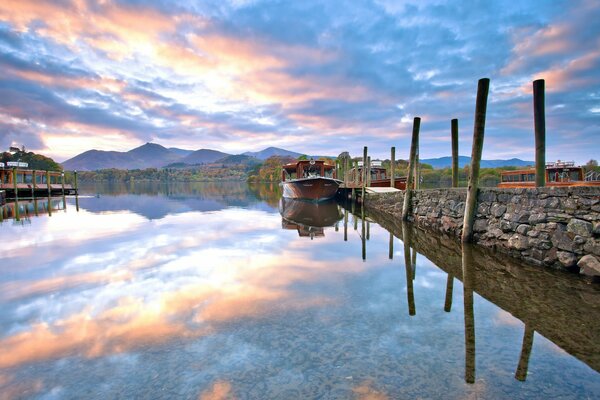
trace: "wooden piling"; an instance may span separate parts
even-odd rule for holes
[[[458,149],[458,119],[451,119],[451,131],[452,153],[452,187],[457,189],[458,185],[459,158]]]
[[[366,178],[366,169],[367,157],[368,151],[367,146],[364,146],[363,153],[363,160],[362,175],[362,179],[361,190],[362,188],[361,195],[361,201],[364,205],[365,192]]]
[[[467,196],[465,206],[462,237],[461,239],[463,243],[472,241],[474,220],[477,207],[478,183],[480,166],[484,137],[487,100],[490,80],[486,78],[479,79],[476,103],[473,142],[471,158],[471,164],[469,174]]]
[[[546,132],[545,123],[545,82],[542,78],[533,82],[534,130],[535,128],[535,145],[536,153],[535,157],[536,167],[536,178],[535,176],[536,187],[544,187],[546,183],[545,168],[545,136]]]
[[[414,189],[419,191],[420,187],[420,177],[419,156],[419,143],[417,143],[415,159],[414,168]]]
[[[365,183],[365,187],[367,187],[371,186],[371,156],[368,156],[367,158],[367,162],[365,165],[365,179],[366,179]]]
[[[531,326],[526,323],[524,333],[521,352],[519,362],[515,374],[515,378],[520,381],[525,381],[527,376],[529,360],[533,344],[534,336],[534,331]]]
[[[15,167],[13,167],[12,172],[12,176],[14,193],[14,197],[16,202],[18,202],[18,192],[17,175],[17,171]]]
[[[48,169],[46,172],[46,179],[48,195],[49,199],[51,196],[51,191],[50,176],[50,172]]]
[[[395,186],[395,148],[393,145],[391,148],[391,152],[390,171],[390,187],[394,188]]]
[[[33,198],[35,197],[36,183],[36,176],[37,172],[38,171],[34,170],[32,172],[32,182],[31,193],[31,197]]]
[[[418,139],[421,119],[419,117],[415,117],[413,123],[413,127],[409,160],[408,174],[404,196],[404,201],[402,213],[402,218],[404,221],[408,220],[410,205],[411,203],[412,187],[414,176],[414,166],[416,155],[416,151],[418,144]]]
[[[447,279],[445,298],[444,309],[445,312],[450,312],[451,310],[452,305],[453,289],[454,277],[452,274],[448,274]]]
[[[63,171],[61,174],[61,179],[62,193],[63,198],[65,195],[65,176]]]
[[[471,245],[468,243],[463,243],[462,252],[463,295],[464,303],[464,319],[465,341],[465,381],[470,384],[475,383],[475,353],[476,349],[475,344],[475,327],[473,301],[474,299],[474,265]]]
[[[416,315],[416,309],[414,297],[414,289],[412,276],[411,257],[411,236],[412,234],[409,227],[408,227],[407,223],[403,222],[402,226],[404,249],[404,257],[406,274],[407,296],[408,307],[410,316]]]
[[[77,172],[76,170],[73,172],[74,176],[74,188],[77,194],[78,194],[78,185]]]

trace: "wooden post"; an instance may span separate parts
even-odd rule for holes
[[[61,174],[61,178],[62,194],[63,198],[65,195],[65,179],[64,170]]]
[[[444,311],[446,312],[450,312],[451,310],[452,305],[453,287],[454,277],[452,274],[448,274],[447,279],[445,298]]]
[[[475,383],[475,327],[473,301],[474,273],[474,267],[472,249],[470,243],[463,243],[462,252],[463,295],[464,303],[464,318],[465,340],[465,381],[468,383]]]
[[[346,209],[344,209],[344,241],[347,241],[348,239],[348,210]]]
[[[366,170],[367,178],[366,186],[369,187],[370,187],[371,183],[371,162],[371,158],[370,155],[367,159],[367,166]]]
[[[361,206],[361,231],[362,253],[362,260],[366,262],[366,229],[365,216],[364,201],[364,197]],[[364,193],[364,184],[363,186],[363,195]]]
[[[394,188],[395,186],[395,148],[393,145],[391,148],[391,152],[390,171],[390,187]]]
[[[76,192],[77,195],[78,193],[78,185],[77,172],[76,170],[73,172],[74,176],[74,188]]]
[[[348,174],[349,170],[349,156],[344,158],[344,182],[346,187],[347,187],[349,178]]]
[[[530,356],[532,348],[534,337],[534,331],[526,322],[522,344],[522,348],[518,365],[515,375],[515,378],[520,381],[525,381],[527,376],[528,366]]]
[[[407,224],[403,221],[402,226],[404,249],[404,257],[406,273],[407,294],[407,298],[409,313],[410,317],[416,315],[416,310],[414,296],[414,291],[412,275],[411,258],[411,250],[410,246],[411,242],[411,232]]]
[[[415,116],[413,123],[413,127],[409,160],[408,175],[406,183],[406,187],[404,195],[404,200],[402,214],[402,218],[404,221],[408,220],[409,212],[411,201],[412,184],[414,177],[414,166],[416,155],[417,148],[418,144],[418,138],[421,118]]]
[[[32,184],[31,197],[33,198],[35,197],[36,183],[36,176],[37,172],[38,171],[34,170],[32,172]]]
[[[536,187],[543,187],[546,185],[545,166],[545,136],[546,132],[545,123],[545,82],[542,78],[533,82],[534,121],[535,137],[535,145],[536,153],[535,157],[536,165]]]
[[[364,146],[363,153],[363,157],[362,178],[362,182],[361,186],[362,188],[361,197],[361,201],[364,205],[365,190],[366,180],[366,169],[367,157],[368,151],[367,146]]]
[[[420,178],[419,157],[419,144],[417,141],[416,153],[415,157],[414,170],[414,189],[419,191],[420,187]]]
[[[46,172],[46,179],[48,194],[49,199],[51,196],[51,191],[50,176],[50,172],[48,169]]]
[[[477,94],[475,116],[471,163],[469,174],[467,196],[465,206],[462,237],[461,239],[463,243],[472,241],[473,231],[473,227],[477,205],[479,171],[483,145],[488,92],[490,80],[486,78],[479,79]]]
[[[18,191],[17,176],[17,172],[16,167],[13,167],[12,174],[13,185],[14,193],[14,197],[16,202],[18,202]]]
[[[391,231],[390,233],[389,231],[389,253],[388,258],[391,260],[393,260],[393,255],[394,251],[393,248],[394,240],[394,236]]]
[[[458,119],[451,119],[451,130],[452,152],[452,185],[453,189],[458,187],[458,176],[459,162],[458,157],[459,159],[458,150]]]

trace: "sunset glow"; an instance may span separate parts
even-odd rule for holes
[[[570,159],[583,163],[600,153],[600,85],[599,2],[589,1],[486,2],[410,1],[364,0],[341,6],[336,2],[204,1],[171,4],[155,1],[7,0],[0,2],[0,144],[3,149],[16,144],[63,161],[89,149],[126,151],[147,142],[195,150],[205,148],[235,153],[276,146],[303,153],[336,155],[345,150],[357,155],[366,144],[375,156],[387,157],[391,146],[397,146],[399,157],[407,158],[412,117],[421,115],[421,158],[449,156],[450,119],[460,119],[461,154],[469,155],[477,80],[485,76],[491,79],[484,158],[534,158],[531,81],[540,78],[546,79],[547,132],[547,159]]]

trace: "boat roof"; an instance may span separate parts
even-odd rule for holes
[[[301,164],[311,164],[311,161],[314,165],[318,164],[319,165],[323,164],[327,167],[335,167],[334,165],[330,164],[323,160],[299,160],[299,161],[283,165],[283,168],[287,169],[294,168]]]

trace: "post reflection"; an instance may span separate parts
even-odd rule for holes
[[[530,325],[526,324],[525,326],[523,338],[522,347],[519,361],[515,375],[515,378],[520,381],[525,381],[527,376],[529,360],[533,344],[534,335],[534,331]]]
[[[413,278],[412,266],[411,249],[411,242],[412,234],[411,230],[407,224],[403,223],[402,225],[404,248],[404,254],[406,275],[407,293],[408,307],[410,316],[416,315],[416,309],[414,297]]]
[[[475,278],[473,251],[472,245],[467,244],[463,244],[462,251],[463,294],[464,302],[464,320],[465,342],[465,381],[468,383],[475,383],[475,327],[473,301]]]

